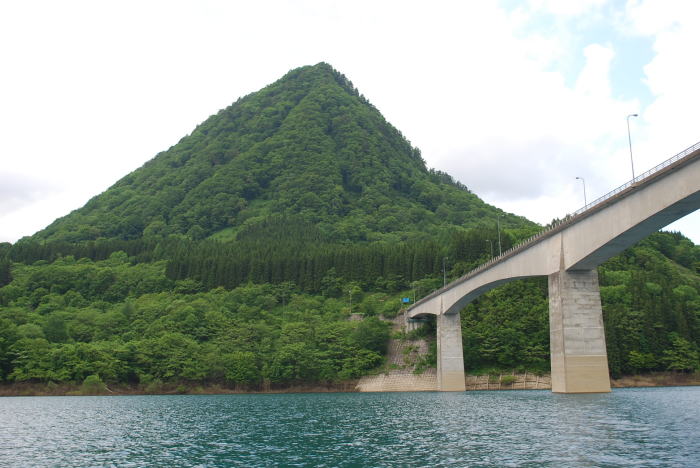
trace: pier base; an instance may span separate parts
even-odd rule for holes
[[[437,317],[437,365],[438,391],[466,391],[460,317],[459,313],[447,315],[441,313]]]
[[[588,271],[560,271],[549,276],[549,303],[551,370],[552,391],[556,393],[596,393],[611,392],[605,338],[597,270]]]

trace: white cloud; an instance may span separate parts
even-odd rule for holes
[[[551,14],[562,17],[577,17],[589,13],[593,10],[599,8],[608,2],[608,0],[529,0],[528,5],[532,11],[544,11]]]
[[[55,193],[57,189],[53,183],[49,180],[38,179],[30,175],[22,173],[12,173],[0,171],[0,215],[6,213],[10,213],[31,204],[39,199],[47,197]]]
[[[697,108],[700,104],[700,64],[694,59],[696,46],[700,43],[700,4],[694,1],[673,0],[669,1],[648,0],[629,2],[628,27],[631,33],[653,37],[654,58],[644,67],[645,81],[654,96],[653,102],[642,111],[644,122],[635,156],[649,168],[659,161],[661,155],[669,157],[700,140],[700,131],[697,124]],[[700,214],[694,213],[668,228],[680,230],[700,243]]]
[[[610,81],[609,76],[610,64],[614,56],[614,52],[610,47],[606,47],[599,44],[590,44],[582,50],[586,60],[585,65],[576,82],[575,89],[576,93],[588,98],[602,100],[606,100],[610,99]]]

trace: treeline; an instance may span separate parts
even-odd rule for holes
[[[126,253],[130,257],[134,257],[134,262],[145,262],[153,260],[153,252],[159,244],[162,249],[171,243],[156,239],[142,239],[127,240],[115,239],[79,242],[80,243],[58,241],[44,242],[33,240],[21,240],[13,245],[8,243],[0,245],[0,260],[10,261],[27,264],[31,264],[38,261],[44,261],[50,263],[61,257],[71,256],[77,259],[88,258],[94,261],[106,260],[113,253],[119,251]],[[158,254],[162,255],[164,251],[160,250]]]
[[[50,264],[13,264],[13,281],[0,289],[0,381],[19,382],[81,382],[94,373],[107,383],[150,385],[155,391],[161,383],[217,384],[258,388],[267,385],[335,381],[358,377],[382,363],[388,337],[388,325],[374,317],[388,298],[353,290],[354,311],[363,311],[366,317],[364,321],[348,321],[350,310],[346,299],[304,295],[291,283],[241,286],[229,291],[219,288],[203,293],[193,280],[171,281],[164,276],[164,262],[132,264],[125,252],[116,252],[103,262],[63,257]]]
[[[498,231],[494,228],[481,227],[468,230],[456,230],[445,236],[444,244],[429,240],[395,243],[343,244],[296,242],[278,240],[272,243],[266,239],[256,242],[252,240],[234,243],[206,242],[194,244],[183,243],[174,249],[166,270],[167,277],[175,280],[189,278],[198,280],[208,289],[219,286],[231,288],[247,282],[262,283],[278,283],[290,281],[306,292],[321,292],[330,275],[357,282],[367,289],[394,291],[408,288],[411,283],[430,276],[442,276],[443,264],[451,276],[460,276],[498,253]],[[515,243],[516,235],[530,232],[501,232],[501,249],[505,251]]]
[[[369,317],[396,314],[401,296],[423,296],[442,284],[443,260],[448,281],[487,259],[497,246],[498,232],[490,227],[452,232],[439,241],[352,245],[255,240],[254,232],[239,242],[194,241],[178,238],[73,244],[24,242],[0,246],[0,327],[0,378],[6,381],[75,382],[97,373],[106,381],[158,386],[159,382],[219,383],[257,388],[264,385],[337,380],[359,376],[380,364],[388,336],[385,323]],[[657,233],[599,268],[610,368],[613,375],[660,370],[689,371],[700,368],[700,278],[700,249],[678,233]],[[466,370],[519,368],[547,372],[549,364],[547,281],[541,278],[510,283],[479,298],[461,312]],[[507,248],[523,233],[501,232],[501,248]],[[350,311],[364,313],[365,321],[348,322]]]
[[[406,243],[395,245],[382,244],[362,245],[353,245],[274,243],[238,243],[230,244],[209,242],[190,246],[183,245],[176,250],[166,269],[167,276],[175,280],[191,278],[201,282],[207,290],[220,285],[229,289],[248,282],[259,283],[271,283],[294,282],[301,290],[313,293],[322,292],[336,277],[360,283],[364,289],[403,290],[412,281],[441,272],[444,249],[432,242]]]
[[[680,234],[659,233],[653,235],[635,247],[610,260],[600,269],[601,289],[611,372],[617,375],[658,370],[689,371],[700,368],[700,280],[697,274],[700,266],[700,249]]]
[[[5,277],[8,283],[10,261],[26,264],[41,262],[51,263],[65,257],[98,261],[108,259],[114,252],[124,252],[133,264],[167,260],[166,275],[170,280],[194,279],[206,290],[221,286],[230,289],[246,283],[273,283],[292,282],[303,291],[310,293],[320,293],[334,277],[356,282],[367,290],[373,289],[396,291],[407,288],[412,282],[433,276],[442,276],[443,265],[452,278],[460,276],[499,252],[499,233],[495,226],[481,227],[443,233],[438,240],[420,240],[392,243],[329,243],[313,225],[301,224],[282,218],[269,218],[265,223],[248,226],[239,232],[237,242],[223,242],[212,240],[195,241],[182,237],[87,241],[82,243],[21,241],[0,251],[0,281]],[[500,231],[500,248],[505,251],[521,238],[531,235],[532,229]],[[282,236],[288,225],[290,230],[286,238]],[[8,273],[3,277],[3,265]]]
[[[323,292],[325,283],[336,277],[356,282],[367,290],[377,289],[392,292],[408,288],[410,284],[428,277],[442,276],[444,268],[451,278],[459,277],[487,260],[493,255],[498,255],[499,248],[505,251],[519,240],[532,234],[532,229],[498,231],[496,226],[483,226],[466,230],[456,229],[445,232],[436,240],[419,240],[391,243],[382,242],[345,244],[288,240],[253,235],[249,232],[243,237],[244,241],[223,243],[210,241],[197,243],[183,242],[171,249],[166,275],[173,280],[191,278],[201,282],[206,289],[220,286],[231,288],[247,283],[269,283],[294,282],[301,290],[311,293]]]

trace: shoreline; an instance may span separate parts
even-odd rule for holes
[[[163,384],[159,389],[148,389],[141,385],[106,385],[103,391],[85,391],[80,384],[66,384],[20,383],[0,384],[0,397],[41,396],[127,396],[150,395],[205,395],[228,394],[273,394],[296,393],[325,393],[358,392],[356,386],[359,379],[335,383],[326,383],[300,384],[277,388],[259,389],[236,388],[226,387],[219,384],[203,385]]]
[[[80,384],[66,384],[22,383],[0,384],[0,397],[38,396],[111,396],[148,395],[204,395],[227,394],[277,394],[300,393],[360,393],[357,386],[359,379],[333,383],[299,384],[276,388],[271,386],[266,389],[230,388],[218,384],[206,385],[165,384],[157,389],[148,389],[143,386],[106,385],[104,391],[85,391]],[[611,379],[611,388],[632,388],[655,387],[688,386],[700,386],[700,373],[686,374],[678,374],[670,372],[623,376],[616,379]],[[470,389],[466,391],[512,391],[521,389],[505,386],[499,388],[477,389]],[[543,390],[550,390],[546,388],[539,388]]]

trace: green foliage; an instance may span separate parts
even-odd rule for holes
[[[695,272],[687,270],[676,260],[681,260],[687,265],[693,265],[700,254],[697,249],[688,249],[688,240],[676,233],[656,233],[621,255],[611,259],[599,268],[600,285],[610,369],[613,375],[666,370],[688,371],[697,368],[697,350],[700,343],[700,280]],[[546,280],[542,278],[510,283],[482,296],[462,311],[462,330],[466,368],[472,370],[491,368],[504,370],[521,366],[532,371],[546,371],[549,366],[548,305]]]
[[[99,254],[76,243],[71,252],[94,253],[96,258],[70,256],[53,258],[58,247],[46,244],[34,249],[23,243],[6,251],[9,255],[25,256],[31,263],[14,262],[12,282],[0,289],[0,375],[5,381],[81,382],[89,375],[98,374],[107,382],[141,382],[146,390],[159,392],[167,382],[210,382],[255,389],[265,381],[281,384],[357,377],[380,364],[390,332],[377,315],[393,316],[399,309],[398,297],[415,291],[418,298],[441,284],[441,259],[445,254],[433,242],[417,241],[396,244],[308,246],[297,250],[297,258],[283,247],[266,258],[250,244],[244,251],[250,262],[247,271],[267,271],[256,284],[245,281],[229,290],[214,286],[237,265],[228,261],[238,245],[207,241],[197,243],[175,239],[137,248],[121,242],[100,244]],[[658,233],[599,268],[610,368],[615,375],[666,369],[688,371],[697,367],[700,301],[698,276],[655,249],[657,243],[673,254],[686,242],[674,233]],[[465,364],[469,370],[523,368],[544,373],[548,368],[548,325],[546,280],[534,279],[510,283],[477,299],[462,312]],[[176,261],[159,260],[182,256],[184,251],[194,264],[208,265],[216,276],[170,280],[166,274]],[[473,253],[469,248],[461,253],[452,246],[448,276],[455,277]],[[354,311],[364,313],[365,321],[346,321],[351,295]],[[418,361],[419,372],[435,363],[435,350]],[[466,230],[451,239],[479,238]],[[410,335],[430,334],[431,323]],[[418,279],[416,271],[428,274]]]
[[[97,395],[102,394],[106,392],[106,387],[104,383],[101,379],[98,374],[91,374],[84,379],[81,387],[81,391],[83,395]]]
[[[0,308],[0,377],[10,381],[71,382],[80,383],[96,374],[106,382],[141,383],[146,392],[159,393],[171,382],[217,383],[246,388],[258,388],[265,379],[279,384],[313,381],[331,381],[356,377],[381,364],[388,337],[388,325],[374,316],[356,323],[346,320],[347,309],[335,298],[301,294],[293,283],[246,285],[229,291],[219,288],[204,292],[192,279],[174,283],[165,279],[164,262],[130,264],[126,255],[116,253],[101,261],[84,262],[61,258],[51,263],[26,265],[17,264],[17,274],[10,287],[16,288],[9,305]],[[363,294],[356,292],[354,296],[358,307],[371,308],[363,303]],[[126,283],[123,294],[115,295],[112,285]],[[109,287],[93,287],[102,278],[109,278]],[[142,289],[150,283],[160,287]]]
[[[513,375],[506,375],[501,377],[500,382],[501,384],[505,386],[509,386],[513,384],[518,379]]]
[[[254,352],[233,352],[223,356],[225,368],[225,377],[227,381],[237,384],[254,384],[260,381],[260,372]]]
[[[421,374],[428,368],[435,368],[437,365],[437,344],[435,340],[429,341],[429,347],[427,355],[419,356],[414,371],[415,374]]]
[[[642,353],[635,350],[631,350],[628,355],[628,365],[631,371],[635,373],[643,372],[652,370],[658,367],[658,361],[652,353]]]
[[[389,324],[375,317],[371,317],[360,322],[355,328],[351,336],[351,340],[360,348],[366,349],[384,355],[387,350],[387,344],[389,336]]]
[[[191,133],[73,213],[57,220],[33,239],[69,242],[103,239],[162,239],[172,235],[184,235],[195,241],[219,233],[219,238],[251,239],[263,232],[268,238],[286,240],[303,237],[309,240],[344,241],[402,240],[419,232],[430,234],[450,226],[474,227],[484,216],[494,220],[502,212],[486,204],[444,172],[427,170],[419,151],[370,104],[363,98],[348,79],[325,63],[293,70],[276,82],[241,99],[207,119]],[[514,228],[532,224],[519,217],[506,214],[501,223]]]
[[[0,287],[4,286],[11,283],[12,279],[11,264],[10,260],[0,257]]]
[[[662,360],[666,364],[666,368],[670,370],[690,372],[700,369],[700,356],[696,345],[692,344],[674,332],[670,335],[671,344],[671,348],[664,350]]]
[[[688,249],[689,241],[678,233],[655,233],[621,255],[608,261],[599,269],[609,364],[613,375],[662,370],[691,370],[695,364],[693,352],[700,343],[699,297],[700,283],[696,272],[686,269],[683,264],[692,266],[700,254],[698,247]]]
[[[514,281],[496,289],[473,302],[462,313],[462,331],[465,361],[465,367],[469,369],[478,369],[490,367],[501,369],[508,369],[521,365],[534,370],[549,367],[549,340],[547,290],[546,278]]]

